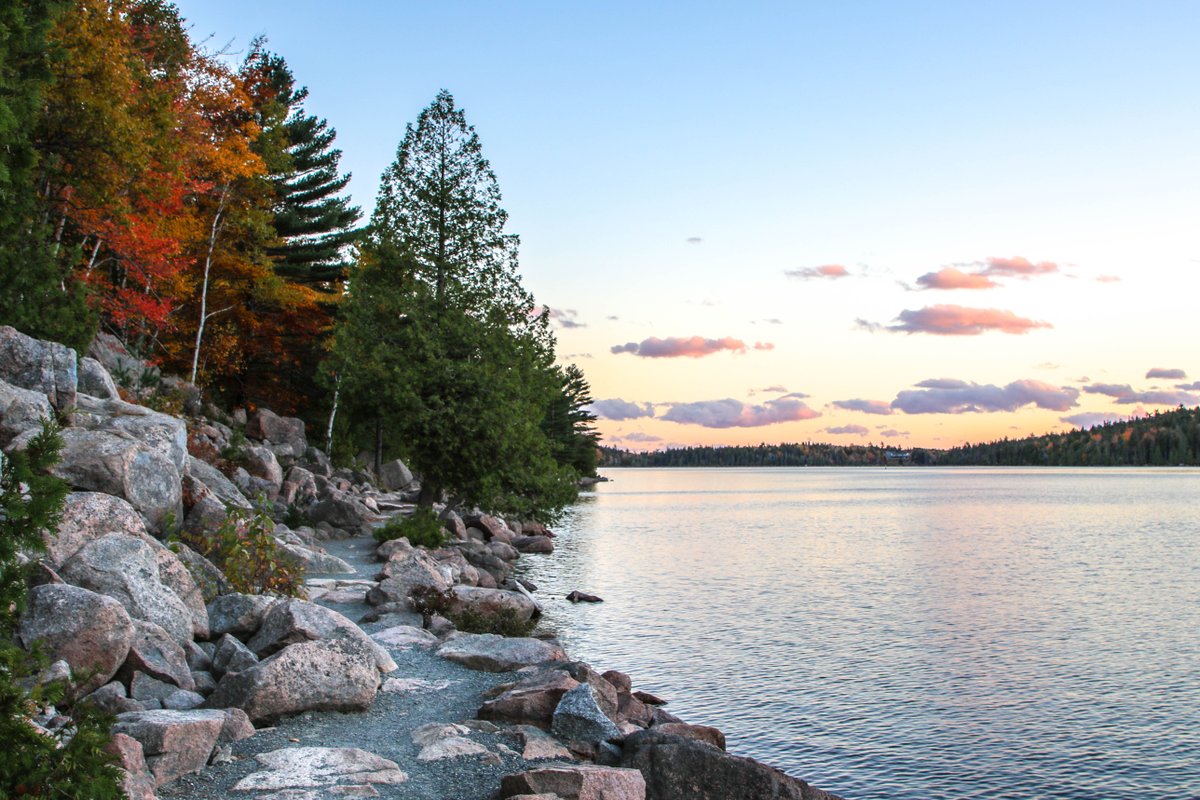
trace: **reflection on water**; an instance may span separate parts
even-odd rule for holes
[[[562,526],[554,556],[522,558],[523,573],[540,586],[549,624],[559,630],[573,657],[631,673],[636,685],[672,699],[670,710],[691,721],[718,725],[728,734],[731,751],[756,756],[852,800],[998,798],[1200,797],[1200,470],[834,469],[721,470],[608,470],[611,480],[580,500]],[[605,603],[573,606],[561,598],[572,588],[599,594]]]

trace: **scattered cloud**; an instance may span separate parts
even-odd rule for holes
[[[806,393],[800,392],[792,392],[783,396],[787,398],[806,399],[810,397],[810,395]]]
[[[785,270],[786,277],[802,280],[829,278],[827,279],[835,279],[849,276],[849,272],[844,265],[837,264],[832,264],[815,267]]]
[[[568,361],[572,359],[592,359],[594,356],[590,353],[573,353],[571,354],[565,354],[558,357],[562,361]]]
[[[788,391],[786,387],[781,385],[773,385],[757,391],[764,393],[785,393]]]
[[[1187,378],[1186,372],[1182,369],[1172,368],[1157,368],[1152,368],[1146,373],[1145,378],[1150,379],[1182,380]]]
[[[979,267],[978,274],[989,276],[1016,277],[1028,278],[1037,275],[1051,274],[1059,271],[1059,265],[1053,262],[1040,262],[1034,263],[1023,257],[1015,256],[1010,258],[1000,258],[992,257],[977,265]]]
[[[576,310],[572,309],[562,309],[548,308],[550,321],[565,329],[570,329],[587,327],[585,323],[579,322],[577,318],[578,314]]]
[[[707,339],[697,336],[688,338],[678,337],[670,337],[663,339],[656,337],[647,338],[640,343],[631,342],[621,345],[614,345],[609,349],[613,354],[627,353],[650,358],[668,358],[683,357],[698,358],[724,351],[743,353],[750,347],[755,350],[770,350],[775,347],[773,343],[756,342],[748,346],[744,341],[731,337],[726,337],[719,339]]]
[[[640,406],[635,403],[618,398],[593,401],[587,408],[600,418],[617,421],[654,416],[654,409],[652,404],[648,403]]]
[[[954,267],[946,267],[936,272],[928,273],[917,278],[916,283],[923,289],[953,290],[960,289],[986,289],[995,288],[1000,286],[986,275],[978,273],[966,273]]]
[[[1177,389],[1187,391],[1200,391],[1200,381],[1197,381],[1190,384],[1180,384],[1176,386]]]
[[[1038,364],[1035,368],[1041,370],[1055,370],[1059,369],[1061,365],[1057,363],[1051,362],[1043,362]]]
[[[860,425],[853,424],[849,425],[823,428],[823,431],[833,434],[850,434],[862,436],[866,436],[870,433],[869,429]]]
[[[1053,327],[1050,323],[1023,318],[1010,311],[998,309],[971,308],[955,305],[935,305],[916,310],[904,310],[897,316],[895,324],[885,326],[860,319],[857,323],[859,327],[875,332],[880,331],[942,335],[978,335],[988,331],[996,331],[1016,335],[1023,334],[1035,329]]]
[[[1004,386],[984,385],[949,379],[935,379],[916,384],[917,389],[900,391],[891,406],[908,414],[941,413],[954,414],[1011,411],[1031,404],[1043,409],[1066,411],[1078,405],[1079,390],[1069,387],[1060,387],[1034,380],[1018,380]]]
[[[1119,282],[1122,280],[1119,276],[1110,275],[1102,275],[1095,278],[1096,281],[1102,283],[1112,283]]]
[[[758,427],[787,422],[812,419],[821,416],[820,412],[814,410],[798,399],[789,398],[767,401],[761,405],[749,405],[734,399],[728,399],[674,404],[661,418],[673,422],[721,429],[738,427],[743,428]]]
[[[889,438],[897,438],[910,435],[908,431],[898,431],[893,428],[888,428],[881,431],[881,436]]]
[[[1137,391],[1127,384],[1093,383],[1083,388],[1084,392],[1112,397],[1116,403],[1124,405],[1142,403],[1150,405],[1193,406],[1200,405],[1200,393],[1186,389]]]
[[[1079,428],[1089,428],[1109,422],[1119,422],[1129,420],[1132,416],[1109,412],[1083,412],[1062,417],[1059,420]]]
[[[861,399],[851,399],[847,400],[837,400],[833,401],[833,405],[842,409],[854,411],[859,411],[867,414],[882,415],[891,415],[893,411],[892,407],[885,401]]]
[[[616,315],[608,315],[606,318],[607,321],[619,321],[620,317]]]
[[[762,321],[768,324],[777,325],[782,325],[783,321],[778,318],[767,318]]]
[[[688,237],[685,241],[689,244],[699,244],[703,242],[702,238],[697,236]]]
[[[650,434],[639,432],[632,432],[619,438],[621,438],[626,441],[631,441],[647,443],[661,442],[663,441],[662,437]]]

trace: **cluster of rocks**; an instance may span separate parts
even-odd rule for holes
[[[83,359],[62,345],[32,339],[9,327],[0,327],[0,446],[6,454],[26,447],[48,418],[65,419],[62,455],[53,472],[71,485],[58,529],[49,532],[18,632],[20,643],[48,655],[53,664],[42,678],[66,683],[63,710],[47,708],[31,722],[51,732],[70,730],[69,710],[90,703],[117,716],[112,747],[125,773],[125,791],[132,800],[154,800],[158,787],[231,757],[231,745],[286,716],[312,711],[369,709],[380,692],[435,691],[445,687],[398,675],[389,649],[420,647],[473,670],[517,674],[484,699],[475,719],[425,726],[411,733],[421,761],[498,756],[471,738],[478,731],[505,734],[514,746],[505,751],[542,764],[504,778],[498,797],[545,800],[719,798],[833,798],[770,767],[728,754],[720,731],[677,720],[654,695],[634,690],[628,676],[572,661],[554,639],[461,633],[448,618],[465,611],[527,622],[542,612],[529,585],[513,577],[514,563],[524,554],[552,554],[555,535],[540,525],[439,508],[448,543],[433,550],[400,539],[378,545],[379,572],[367,580],[321,547],[328,540],[368,534],[393,516],[411,513],[419,484],[401,461],[386,463],[377,476],[364,469],[334,469],[324,453],[308,444],[302,421],[262,409],[225,416],[201,404],[198,392],[176,380],[172,385],[185,402],[187,421],[133,402],[146,396],[117,385],[112,376],[151,370],[103,334]],[[216,565],[181,543],[161,540],[177,525],[194,538],[212,534],[236,511],[268,512],[276,545],[322,578],[308,579],[309,600],[236,593]],[[324,774],[344,793],[407,780],[397,764],[357,749],[295,747],[255,756],[264,766],[235,789],[285,788]],[[369,604],[373,634],[323,603]],[[443,613],[432,613],[413,596],[437,597]]]

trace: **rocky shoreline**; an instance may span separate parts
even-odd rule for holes
[[[132,799],[237,797],[312,800],[327,797],[583,798],[837,799],[757,761],[728,754],[720,730],[678,720],[623,674],[572,661],[554,638],[460,632],[450,619],[529,624],[540,612],[533,588],[511,577],[519,557],[552,557],[555,536],[545,528],[480,513],[442,513],[448,542],[430,550],[397,538],[377,545],[372,529],[412,511],[417,483],[401,462],[389,462],[376,477],[364,470],[334,469],[325,454],[308,444],[302,422],[261,409],[226,417],[181,381],[170,384],[187,418],[151,410],[126,388],[124,399],[112,375],[149,370],[108,337],[99,338],[86,357],[0,326],[0,444],[6,453],[28,446],[45,418],[64,417],[62,458],[53,471],[72,486],[58,530],[50,533],[18,635],[25,648],[37,644],[53,663],[48,674],[70,686],[63,709],[46,708],[32,721],[49,735],[71,730],[71,709],[91,704],[115,715],[113,746],[125,774],[124,789]],[[307,569],[306,599],[239,593],[212,562],[187,544],[244,532],[253,517],[275,554]]]

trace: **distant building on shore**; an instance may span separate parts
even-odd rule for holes
[[[911,451],[886,450],[885,453],[885,465],[903,465],[911,463]]]

